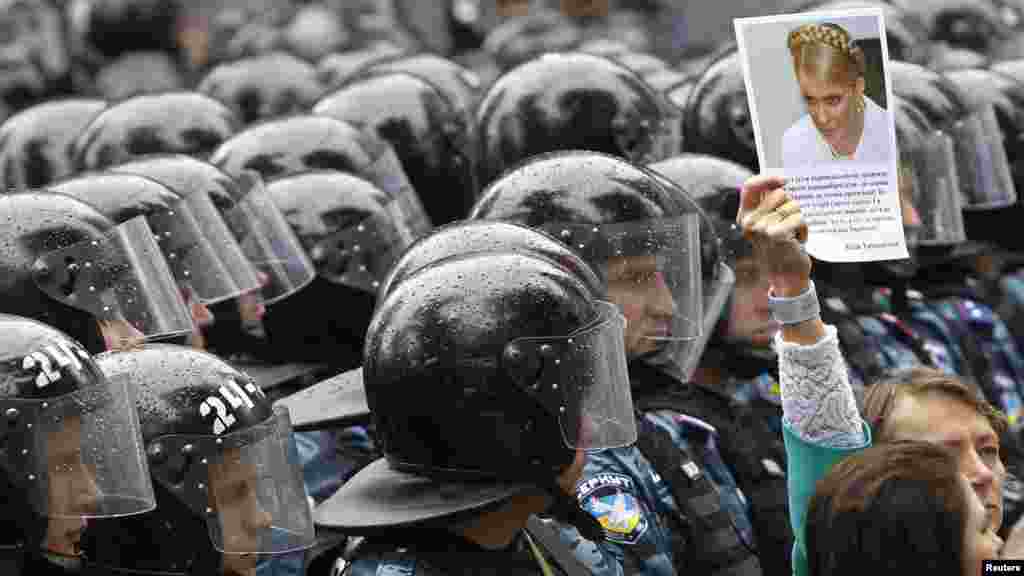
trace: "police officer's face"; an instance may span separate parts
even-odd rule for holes
[[[999,439],[988,420],[964,402],[939,394],[928,394],[920,396],[899,396],[886,421],[886,436],[891,440],[911,440],[932,442],[943,445],[954,451],[958,458],[960,472],[967,478],[991,517],[992,529],[997,531],[1002,522],[1003,504],[1002,499],[1003,487],[1006,471],[999,454]]]
[[[855,127],[855,104],[863,93],[864,82],[862,78],[853,83],[836,83],[801,71],[797,76],[806,109],[818,131],[827,142],[836,149],[844,148],[851,143],[852,132]]]
[[[128,322],[124,320],[116,320],[108,321],[100,320],[98,322],[107,350],[111,351],[126,350],[140,346],[144,341],[144,334]]]
[[[238,301],[240,318],[243,326],[248,326],[256,324],[262,321],[266,311],[261,295],[258,291],[252,291],[239,296]],[[261,288],[265,286],[269,283],[269,276],[262,272],[257,273]]]
[[[48,467],[46,471],[48,486],[48,509],[51,515],[70,516],[89,514],[94,507],[99,494],[95,482],[95,474],[82,459],[81,442],[81,417],[65,418],[62,428],[48,432],[46,447]],[[65,518],[48,519],[45,546],[48,551],[67,556],[76,556],[80,554],[80,541],[87,522],[82,518]]]
[[[257,493],[258,473],[255,465],[244,460],[237,448],[226,452],[224,458],[209,468],[211,506],[217,513],[223,537],[224,552],[223,559],[225,573],[238,576],[254,575],[258,557],[252,554],[243,554],[238,552],[252,552],[258,550],[261,541],[272,524],[272,517],[260,504]]]
[[[606,268],[609,300],[618,306],[627,320],[625,339],[627,357],[634,357],[655,351],[659,345],[659,340],[672,336],[672,322],[675,312],[675,301],[660,269],[657,255],[619,257],[610,259]]]
[[[904,227],[911,228],[916,228],[922,225],[921,219],[914,203],[914,188],[912,172],[910,165],[902,161],[898,171],[898,186],[900,194],[901,208],[902,218]]]
[[[775,334],[779,329],[779,325],[771,316],[768,299],[770,284],[768,276],[753,258],[746,258],[736,261],[736,282],[726,327],[726,337],[730,340],[752,343],[756,346],[768,346]]]

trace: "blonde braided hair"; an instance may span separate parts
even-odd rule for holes
[[[848,73],[848,79],[852,80],[865,74],[865,61],[863,52],[852,40],[848,32],[839,25],[830,23],[806,24],[791,31],[788,36],[787,43],[789,49],[794,58],[794,62],[799,66],[809,51],[824,47],[833,52],[830,64],[834,65],[838,59]],[[815,62],[821,59],[817,57],[811,57]]]

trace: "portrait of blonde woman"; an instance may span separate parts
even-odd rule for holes
[[[787,42],[805,111],[804,115],[785,131],[782,138],[782,167],[792,167],[831,162],[888,163],[891,143],[888,112],[865,94],[865,54],[842,26],[832,23],[804,24],[789,33]]]

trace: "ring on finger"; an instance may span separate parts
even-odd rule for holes
[[[781,219],[785,219],[795,214],[799,213],[800,210],[799,207],[794,204],[787,204],[782,206],[778,209],[776,211],[777,216]]]

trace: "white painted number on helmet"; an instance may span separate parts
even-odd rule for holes
[[[221,397],[213,396],[208,397],[200,406],[200,414],[205,418],[212,414],[216,417],[212,428],[215,435],[221,435],[237,421],[232,412],[243,407],[250,410],[255,407],[252,397],[263,399],[265,394],[253,382],[248,382],[243,386],[229,376],[224,384],[217,389]]]
[[[69,342],[61,342],[55,345],[47,345],[40,351],[34,352],[23,358],[22,367],[25,370],[39,369],[35,380],[37,388],[43,388],[62,379],[61,370],[70,366],[77,370],[82,370],[83,366],[80,360],[89,360],[89,354],[83,349]],[[54,370],[54,363],[58,366]]]
[[[231,426],[236,422],[235,418],[229,411],[221,399],[215,396],[209,396],[200,406],[200,416],[207,417],[214,411],[216,412],[215,419],[213,426],[213,431],[215,435],[221,435]]]

